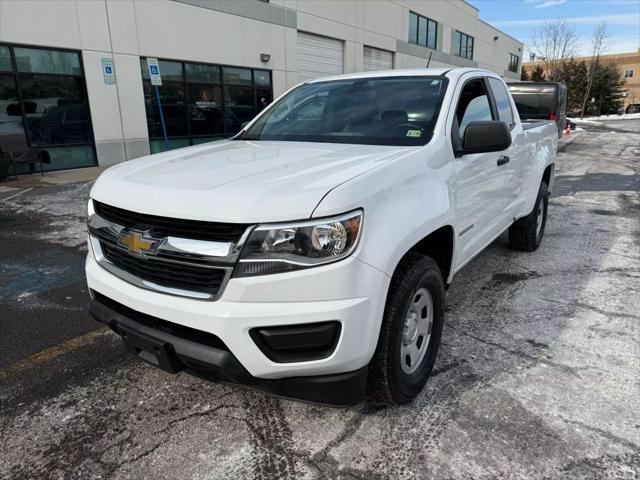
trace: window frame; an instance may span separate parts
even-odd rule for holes
[[[495,77],[483,77],[486,79],[485,83],[489,89],[490,104],[492,104],[495,111],[496,118],[493,120],[504,121],[500,119],[500,112],[498,108],[498,104],[490,80],[493,79],[499,82],[504,88],[507,95],[508,102],[511,115],[512,122],[510,123],[505,122],[509,128],[509,130],[513,130],[516,125],[515,114],[511,101],[510,93],[508,87],[499,79]]]
[[[453,46],[454,52],[452,52],[456,57],[464,58],[469,60],[473,60],[475,47],[475,39],[474,37],[463,32],[458,30],[455,30]],[[460,46],[459,50],[455,51],[458,35],[460,38]],[[469,49],[469,41],[471,41],[471,47],[470,54],[471,55],[467,56],[467,52]]]
[[[91,106],[89,100],[85,71],[82,55],[81,51],[72,49],[16,43],[0,42],[0,46],[9,48],[10,62],[12,70],[0,70],[0,74],[13,76],[16,87],[20,109],[20,115],[25,136],[28,146],[40,149],[51,149],[60,147],[91,146],[94,158],[94,165],[97,158],[95,143],[95,139],[93,130]],[[26,112],[24,106],[24,100],[20,78],[21,75],[26,77],[30,76],[37,77],[63,77],[80,78],[82,81],[82,87],[83,100],[85,100],[89,117],[88,141],[84,142],[75,142],[32,145],[30,137],[26,129],[27,121]],[[19,72],[14,50],[16,48],[20,48],[73,53],[77,55],[79,60],[80,74],[64,73]]]
[[[508,66],[508,70],[511,72],[516,73],[518,72],[520,58],[517,54],[510,53],[510,58]]]
[[[489,76],[475,75],[464,80],[457,95],[453,100],[452,105],[453,108],[450,109],[451,117],[450,135],[452,148],[456,157],[460,157],[454,152],[462,150],[463,138],[460,134],[460,130],[458,122],[457,123],[456,113],[461,96],[466,86],[471,82],[479,80],[482,82],[487,95],[493,121],[499,120],[499,115],[493,94],[488,81]]]
[[[625,79],[632,78],[634,77],[635,73],[634,69],[630,68],[629,69],[625,69],[624,73],[624,77]],[[629,74],[629,75],[626,74],[630,73]]]
[[[273,71],[265,68],[256,68],[233,65],[167,58],[156,58],[160,62],[172,62],[181,64],[182,80],[166,80],[166,83],[181,84],[184,92],[184,99],[186,107],[186,114],[187,135],[167,135],[168,140],[179,140],[184,139],[188,140],[190,146],[196,145],[193,140],[212,137],[221,139],[234,137],[238,132],[228,132],[224,120],[224,113],[227,107],[225,99],[225,93],[226,87],[236,87],[251,88],[253,100],[252,105],[254,112],[254,117],[260,112],[258,104],[258,90],[269,89],[271,98],[273,102]],[[220,105],[223,112],[223,118],[222,133],[193,134],[189,109],[190,102],[189,85],[205,85],[215,87],[220,87],[221,97]],[[218,67],[218,82],[213,82],[187,80],[187,64]],[[242,83],[224,82],[224,68],[237,68],[251,71],[251,84]],[[256,84],[256,71],[267,72],[269,76],[269,86]],[[149,141],[156,141],[165,139],[163,135],[152,135],[149,131]],[[146,62],[149,57],[144,56],[139,56],[141,67],[143,62],[148,69]],[[143,91],[146,81],[150,86],[150,79],[142,77]],[[149,120],[147,117],[147,126]]]
[[[409,10],[409,16],[408,43],[413,44],[433,50],[437,50],[438,34],[439,27],[438,22],[426,16],[411,10]],[[425,44],[419,43],[420,35],[420,22],[422,18],[426,24],[425,39]],[[412,15],[416,17],[416,30],[415,39],[410,37]],[[430,31],[430,26],[431,24],[435,25],[434,43],[433,47],[429,45]]]

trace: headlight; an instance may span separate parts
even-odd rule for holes
[[[363,211],[355,211],[335,217],[318,219],[303,222],[261,225],[253,230],[242,251],[239,262],[234,273],[234,277],[242,277],[285,272],[302,269],[333,262],[349,256],[355,249],[360,235]]]

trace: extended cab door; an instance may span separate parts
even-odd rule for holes
[[[509,209],[512,194],[510,190],[509,151],[467,154],[458,154],[454,161],[455,177],[455,190],[454,199],[456,207],[457,227],[456,269],[464,264],[492,240],[510,224]],[[465,79],[457,96],[451,134],[454,152],[464,140],[465,130],[468,124],[475,121],[499,120],[498,114],[487,77],[476,76]]]
[[[502,151],[501,155],[509,157],[509,161],[501,166],[505,179],[504,192],[506,203],[505,211],[507,218],[513,218],[517,212],[518,204],[521,200],[520,195],[523,185],[525,173],[528,169],[530,159],[524,139],[521,123],[516,121],[516,116],[514,112],[515,107],[512,103],[511,97],[506,86],[502,80],[489,76],[488,81],[498,118],[509,126],[511,133],[512,143],[508,150]]]

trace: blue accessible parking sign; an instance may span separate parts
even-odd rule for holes
[[[162,86],[161,74],[159,66],[158,60],[154,58],[147,58],[147,62],[150,80],[152,85],[157,86]]]
[[[114,70],[114,62],[112,58],[108,57],[102,57],[101,60],[103,77],[104,83],[109,85],[111,84],[115,84],[116,82]]]

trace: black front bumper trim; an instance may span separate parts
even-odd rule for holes
[[[173,373],[183,370],[208,378],[235,384],[243,385],[276,395],[317,403],[339,406],[351,406],[359,403],[364,399],[368,370],[367,366],[354,371],[344,373],[318,376],[294,377],[273,380],[254,377],[247,371],[221,340],[211,334],[171,323],[136,311],[114,301],[95,291],[89,313],[98,321],[105,324],[122,337],[128,349],[143,359],[162,369]]]

